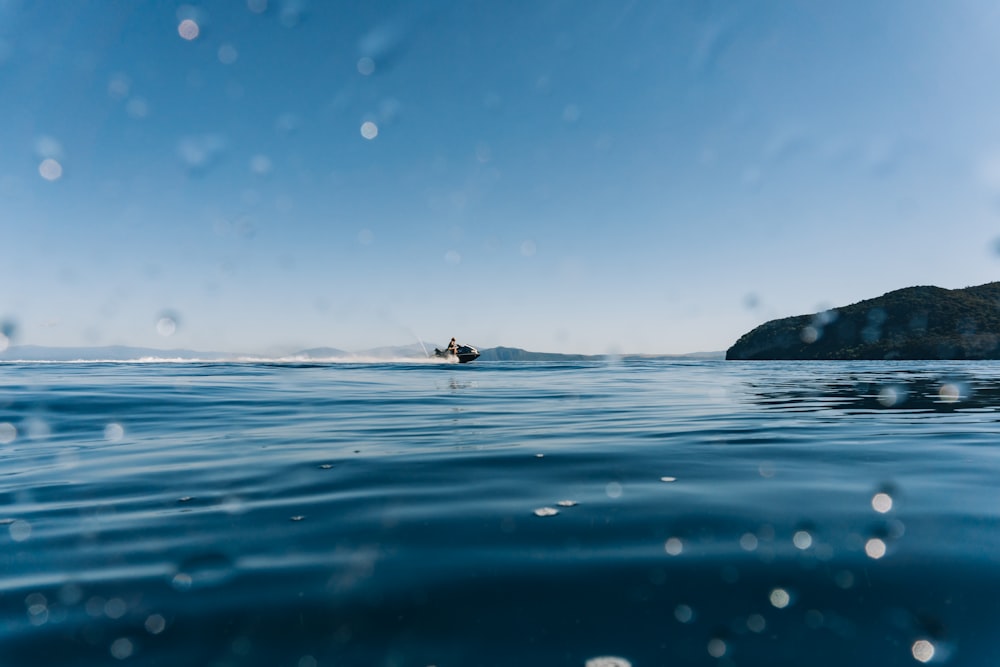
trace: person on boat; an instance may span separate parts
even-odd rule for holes
[[[452,337],[449,344],[447,348],[447,353],[457,356],[458,352],[458,345],[455,338]]]

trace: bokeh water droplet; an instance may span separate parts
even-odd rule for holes
[[[177,29],[179,36],[185,40],[192,41],[198,37],[200,33],[200,28],[197,22],[193,19],[187,18],[180,22]]]
[[[961,398],[961,389],[957,384],[951,383],[945,383],[939,388],[938,396],[941,403],[953,403],[958,402]]]
[[[117,423],[109,423],[104,430],[104,439],[110,442],[116,442],[122,440],[124,433],[123,427]]]
[[[0,423],[0,444],[10,444],[17,438],[17,430],[15,426],[7,422]]]
[[[681,554],[684,548],[682,540],[677,537],[671,537],[664,543],[664,549],[667,554],[671,556],[676,556]]]
[[[772,589],[769,595],[769,601],[775,608],[782,609],[787,607],[791,604],[792,600],[790,593],[785,589],[780,587]]]
[[[42,178],[50,182],[58,180],[63,176],[63,168],[60,162],[53,158],[46,158],[39,164],[38,171]]]
[[[376,68],[375,61],[371,58],[367,56],[359,58],[356,65],[358,72],[364,76],[369,76],[373,74]]]
[[[134,119],[142,119],[147,117],[150,112],[150,106],[147,100],[142,97],[132,97],[126,104],[125,110],[128,115],[129,116]]]
[[[893,498],[887,493],[883,492],[879,492],[872,497],[871,504],[872,507],[876,512],[884,514],[890,511],[893,505]]]
[[[876,560],[880,559],[886,555],[887,549],[886,543],[881,538],[871,538],[866,543],[864,549],[869,558]]]
[[[722,658],[726,653],[728,648],[726,643],[724,640],[717,638],[712,638],[707,645],[707,650],[710,656],[714,658]]]
[[[24,520],[16,520],[9,524],[8,528],[11,538],[16,542],[22,542],[28,539],[32,532],[32,527],[30,523]]]
[[[151,634],[156,635],[162,633],[166,627],[166,622],[164,617],[159,614],[152,614],[146,618],[144,625],[145,629]]]
[[[266,155],[259,154],[252,157],[249,164],[250,169],[253,173],[261,176],[265,176],[271,172],[273,167],[272,162]]]
[[[217,52],[217,56],[221,64],[229,65],[235,63],[239,56],[238,50],[231,43],[225,43],[220,45]]]
[[[686,604],[678,604],[674,610],[674,616],[677,621],[685,624],[693,621],[695,615],[692,607]]]
[[[111,619],[119,619],[127,613],[128,609],[127,603],[123,599],[115,597],[106,601],[104,607],[104,612],[105,616]]]
[[[129,638],[123,637],[115,640],[110,647],[110,652],[113,657],[119,660],[124,660],[132,656],[134,649],[133,643]]]
[[[919,662],[924,663],[930,662],[934,658],[935,652],[935,647],[933,643],[925,639],[921,639],[914,642],[911,648],[912,657]]]
[[[158,334],[164,337],[172,336],[176,331],[178,327],[178,319],[176,315],[171,313],[163,313],[158,319],[156,323],[156,329]]]
[[[605,492],[608,497],[614,499],[621,497],[623,490],[622,484],[616,481],[612,481],[607,484],[605,488]]]
[[[795,533],[793,537],[793,543],[796,548],[800,550],[807,550],[812,546],[813,540],[811,535],[808,531],[800,530]]]
[[[616,656],[598,656],[586,660],[585,667],[632,667],[632,663],[628,660],[622,657]]]
[[[362,137],[368,140],[373,140],[378,136],[379,130],[378,126],[372,121],[366,121],[361,124],[360,131]]]

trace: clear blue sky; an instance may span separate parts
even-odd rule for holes
[[[675,353],[723,349],[762,321],[857,301],[910,285],[968,286],[1000,279],[1000,4],[980,1],[788,2],[651,2],[222,0],[198,3],[85,0],[0,0],[0,319],[16,325],[15,344],[66,345],[124,344],[262,353],[329,345],[350,350],[418,341],[441,345],[452,336],[481,347],[507,345],[542,351]]]

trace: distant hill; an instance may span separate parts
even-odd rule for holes
[[[229,361],[263,359],[262,355],[254,355],[174,349],[167,350],[127,346],[75,347],[52,347],[28,345],[17,345],[0,352],[0,361],[102,361],[179,360]],[[310,348],[288,355],[281,355],[281,358],[316,360],[375,360],[426,359],[433,351],[433,346],[428,346],[426,353],[422,345],[414,344],[403,346],[389,346],[354,352],[331,347]],[[605,355],[584,355],[526,351],[520,348],[497,347],[480,349],[481,361],[580,361],[605,359]],[[700,352],[682,355],[625,355],[624,358],[723,359],[724,352]]]
[[[726,353],[726,360],[783,360],[982,359],[1000,359],[1000,281],[978,286],[952,290],[931,286],[910,287],[890,292],[882,296],[824,312],[769,321],[741,337]]]
[[[562,354],[558,353],[531,352],[519,348],[503,347],[496,347],[485,349],[480,349],[480,355],[479,360],[486,361],[580,361],[593,360],[599,358],[591,355]]]

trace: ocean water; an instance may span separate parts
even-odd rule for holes
[[[0,363],[0,665],[420,666],[531,665],[994,665],[1000,662],[1000,371],[998,363],[760,363],[613,360],[590,363],[50,363]]]

